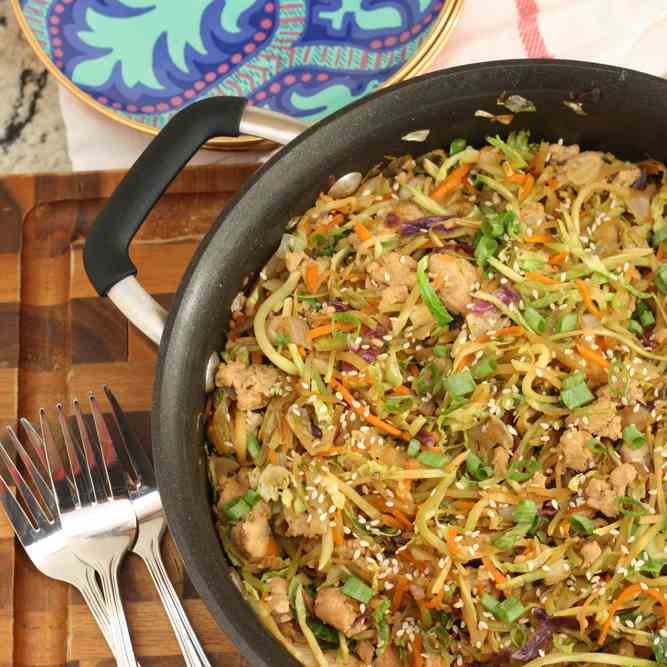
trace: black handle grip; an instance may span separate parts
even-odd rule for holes
[[[105,296],[114,284],[125,278],[138,272],[130,259],[128,249],[130,242],[153,207],[164,191],[193,155],[208,139],[219,136],[238,136],[240,132],[240,121],[247,102],[244,98],[232,97],[212,97],[189,106],[172,118],[164,128],[147,147],[118,186],[97,218],[85,244],[84,251],[84,265],[88,275],[98,294]]]

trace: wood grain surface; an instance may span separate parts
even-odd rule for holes
[[[110,302],[97,296],[85,274],[82,262],[82,244],[98,212],[122,176],[116,172],[0,178],[0,423],[15,426],[20,415],[34,420],[41,406],[52,411],[55,404],[100,388],[103,382],[112,388],[142,441],[149,447],[151,396],[157,349],[119,314]],[[16,541],[4,513],[0,510],[0,667],[15,665],[19,667],[107,667],[115,663],[78,591],[43,576],[33,567]],[[162,198],[135,239],[131,251],[144,287],[167,305],[199,240],[228,200],[255,168],[250,165],[231,169],[216,167],[189,169],[182,173]],[[145,567],[132,555],[124,563],[121,582],[135,648],[142,667],[183,665],[175,638]],[[162,548],[169,573],[213,664],[233,667],[247,664],[212,619],[188,580],[169,535]]]

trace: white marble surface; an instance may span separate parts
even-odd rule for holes
[[[0,174],[69,171],[71,167],[64,128],[57,91],[57,83],[37,57],[22,36],[8,0],[0,0],[0,44],[2,51],[0,57]]]

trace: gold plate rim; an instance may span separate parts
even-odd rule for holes
[[[447,0],[447,3],[424,42],[407,62],[379,87],[380,90],[423,73],[432,62],[448,40],[460,16],[465,0]],[[119,124],[132,128],[150,136],[155,136],[161,129],[125,118],[96,101],[92,97],[81,90],[59,70],[38,43],[25,19],[18,0],[10,0],[13,11],[22,33],[41,62],[61,85],[88,106]],[[202,148],[217,150],[260,150],[275,147],[273,143],[258,137],[240,136],[239,137],[216,138],[206,143]]]

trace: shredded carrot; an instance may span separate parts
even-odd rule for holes
[[[444,596],[444,587],[427,602],[423,605],[428,609],[433,609],[438,607],[442,603]]]
[[[424,659],[422,653],[422,641],[421,634],[416,634],[413,643],[413,649],[412,656],[411,667],[423,667]]]
[[[402,527],[410,531],[413,527],[412,521],[402,512],[398,509],[393,507],[386,510],[400,523]]]
[[[400,386],[395,387],[392,389],[392,393],[403,396],[410,395],[411,393],[410,389],[403,385],[398,385]]]
[[[528,175],[527,175],[523,173],[513,173],[513,174],[506,176],[505,180],[509,182],[518,183],[524,183]]]
[[[331,223],[336,226],[337,226],[344,222],[345,218],[344,217],[341,213],[336,213],[336,214],[332,216]]]
[[[303,358],[305,358],[305,347],[301,345],[301,346],[298,347],[298,351],[299,355]]]
[[[606,352],[608,350],[608,346],[606,337],[602,336],[597,336],[596,338],[596,342],[602,351],[602,352]]]
[[[559,188],[560,184],[558,180],[556,178],[552,178],[547,181],[546,186],[550,190],[554,191]]]
[[[313,261],[306,266],[304,273],[304,282],[309,292],[312,294],[316,292],[321,284],[320,279],[320,269],[318,263]]]
[[[277,452],[270,447],[267,447],[267,457],[270,463],[276,464],[278,461],[278,457]]]
[[[665,242],[660,242],[659,245],[656,255],[656,257],[658,261],[662,261],[664,259],[665,255]]]
[[[280,547],[278,543],[274,538],[270,538],[267,550],[265,554],[267,556],[277,556],[280,552]]]
[[[333,323],[322,325],[311,329],[308,333],[308,337],[312,340],[319,337],[329,335],[333,333]],[[337,332],[350,332],[356,329],[356,325],[350,323],[346,323],[337,323],[335,328]]]
[[[506,581],[506,576],[501,572],[495,566],[489,558],[483,558],[482,562],[484,566],[487,571],[491,576],[496,584],[501,584]]]
[[[599,352],[581,344],[577,343],[575,346],[578,352],[583,358],[601,368],[608,370],[610,367],[610,363],[604,355]]]
[[[531,271],[527,272],[526,276],[529,280],[540,283],[546,285],[559,285],[560,281],[550,278],[539,272]]]
[[[467,511],[472,509],[476,505],[475,501],[458,500],[453,502],[453,506],[458,510],[462,510]]]
[[[279,425],[280,435],[283,443],[290,442],[290,437],[291,431],[287,419],[284,417],[280,420]]]
[[[408,589],[409,585],[409,581],[405,578],[401,577],[396,585],[392,599],[391,606],[392,611],[395,611],[400,608],[402,601],[403,595]]]
[[[430,193],[430,197],[435,200],[442,200],[457,188],[471,169],[473,165],[469,163],[459,165]]]
[[[552,266],[560,266],[566,262],[568,258],[569,254],[568,252],[562,252],[551,256],[548,263]]]
[[[527,174],[524,182],[519,192],[518,197],[519,201],[521,202],[525,201],[530,194],[534,186],[535,180],[534,176],[531,174]]]
[[[412,375],[416,377],[419,376],[420,370],[419,372],[419,368],[414,364],[408,365],[408,369],[411,374]]]
[[[323,457],[327,457],[345,453],[346,449],[343,447],[332,447],[320,451],[315,454],[318,456]]]
[[[341,510],[337,509],[335,513],[335,524],[333,528],[333,532],[334,542],[337,545],[342,545],[344,542],[343,523]]]
[[[362,223],[357,223],[354,227],[355,232],[360,241],[366,241],[372,238],[370,233]]]
[[[469,354],[471,355],[467,355],[460,360],[456,367],[455,371],[458,372],[467,367],[474,359],[474,354]]]
[[[535,234],[524,237],[524,240],[526,243],[541,244],[551,243],[555,241],[555,239],[552,235],[548,234]]]
[[[593,315],[599,319],[602,319],[602,314],[598,307],[594,303],[587,285],[583,280],[577,279],[575,282],[580,292],[582,299],[584,303],[588,309]]]
[[[251,361],[253,365],[258,365],[262,363],[263,356],[261,352],[259,351],[252,351],[250,357],[251,355]]]
[[[396,437],[400,437],[405,440],[410,440],[411,436],[407,433],[404,433],[394,426],[385,422],[378,417],[372,414],[366,414],[366,409],[361,406],[344,385],[333,378],[331,383],[335,390],[339,392],[345,401],[352,409],[356,413],[364,418],[366,422],[390,435]]]
[[[384,524],[397,530],[401,531],[402,527],[399,521],[392,516],[388,514],[381,514],[381,518]]]
[[[602,627],[600,635],[598,639],[598,645],[602,645],[605,641],[611,626],[612,621],[616,614],[626,601],[638,594],[643,593],[653,598],[661,605],[663,613],[663,625],[667,620],[667,600],[657,589],[648,588],[641,584],[631,584],[619,594],[610,607],[608,616]]]
[[[513,326],[502,328],[488,334],[484,334],[475,339],[475,342],[486,342],[496,337],[503,336],[520,336],[525,335],[525,331],[522,326]]]
[[[457,531],[456,527],[450,526],[447,532],[446,541],[449,552],[451,557],[456,558],[460,556],[460,550],[458,544],[456,543]]]

